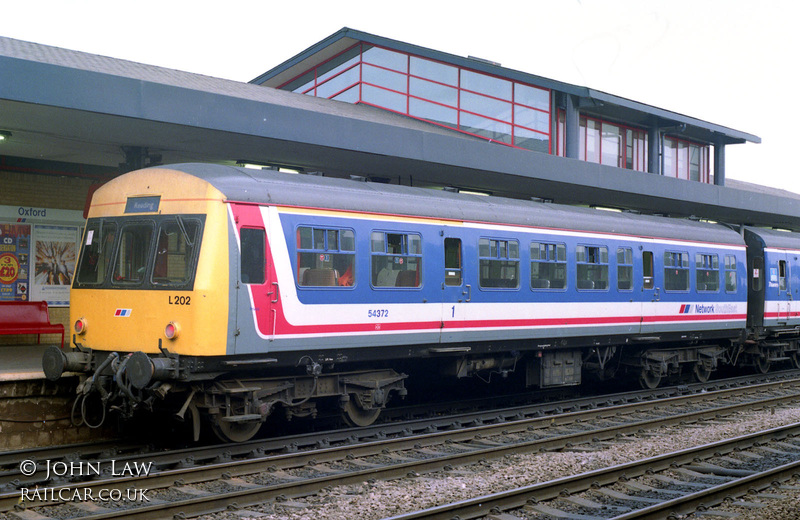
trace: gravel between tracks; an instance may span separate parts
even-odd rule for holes
[[[296,502],[268,504],[235,513],[205,515],[204,519],[315,520],[368,520],[385,518],[454,501],[492,493],[679,450],[773,427],[800,422],[800,408],[795,409],[755,411],[739,414],[734,420],[725,423],[665,428],[652,432],[653,436],[642,436],[633,442],[621,442],[594,452],[561,452],[512,455],[448,472],[426,474],[419,477],[332,488]],[[800,491],[782,491],[787,500],[770,500],[765,508],[749,510],[735,509],[742,518],[757,518],[761,520],[786,520],[800,517]]]

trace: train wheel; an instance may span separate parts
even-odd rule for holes
[[[262,422],[255,422],[251,421],[243,422],[230,422],[222,421],[217,418],[212,418],[211,426],[213,431],[218,438],[224,442],[233,442],[238,443],[248,441],[256,435],[262,426]]]
[[[766,374],[770,370],[771,362],[767,356],[757,356],[754,360],[754,365],[757,372],[761,374]]]
[[[659,386],[662,379],[661,375],[656,373],[651,370],[644,368],[641,373],[639,379],[640,384],[643,389],[654,389]]]
[[[380,414],[381,410],[380,408],[375,408],[366,410],[361,408],[356,402],[356,399],[350,398],[343,406],[343,417],[352,426],[364,427],[373,424]]]
[[[795,352],[790,355],[791,359],[792,367],[796,369],[800,369],[800,352],[795,351]]]
[[[694,365],[693,372],[694,377],[698,382],[703,383],[707,382],[711,376],[712,370],[703,363],[698,363]]]

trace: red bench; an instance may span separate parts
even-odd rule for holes
[[[65,330],[63,324],[50,324],[47,303],[43,301],[0,301],[0,334],[8,335],[15,334],[37,334],[37,341],[40,341],[41,334],[61,334],[61,346],[63,350]]]

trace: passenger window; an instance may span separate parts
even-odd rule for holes
[[[566,248],[565,244],[560,244],[532,242],[530,246],[531,270],[531,289],[566,289]]]
[[[243,228],[240,230],[241,252],[241,281],[246,284],[254,284],[259,285],[264,283],[266,278],[265,275],[266,268],[265,255],[265,229]]]
[[[726,292],[732,293],[737,291],[737,274],[736,272],[737,264],[735,255],[725,255],[724,259],[725,277],[725,288]]]
[[[643,289],[654,289],[654,256],[652,252],[648,251],[644,251],[642,254],[643,276]]]
[[[421,287],[422,247],[420,234],[373,231],[371,235],[371,278],[373,287]]]
[[[698,253],[696,256],[696,287],[698,292],[718,292],[719,288],[719,263],[717,254],[702,254]]]
[[[479,242],[479,256],[480,288],[508,288],[515,289],[519,287],[519,243],[515,240],[500,240],[481,238]]]
[[[449,286],[460,286],[462,283],[462,255],[461,240],[456,238],[445,238],[444,242],[445,254],[445,284]]]
[[[304,226],[297,229],[297,265],[296,280],[298,285],[310,287],[349,287],[355,285],[355,238],[354,231],[350,229],[317,228]]]
[[[605,246],[590,246],[578,245],[576,249],[577,277],[577,288],[585,290],[608,290],[608,248]]]
[[[632,248],[617,248],[617,278],[618,290],[627,291],[632,290],[633,286],[632,280],[633,276],[633,267]]]
[[[154,223],[147,223],[134,223],[123,226],[119,248],[116,259],[112,283],[122,285],[132,285],[139,284],[144,280],[154,232]]]
[[[689,257],[687,252],[664,252],[664,289],[667,291],[688,291],[690,286],[689,281]]]

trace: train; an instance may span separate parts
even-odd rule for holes
[[[108,182],[93,194],[71,289],[72,346],[67,350],[50,347],[41,360],[47,379],[79,376],[73,418],[96,428],[112,412],[129,419],[140,413],[165,412],[190,425],[195,438],[208,429],[225,441],[240,442],[252,438],[272,414],[315,418],[322,408],[335,410],[354,426],[372,425],[391,399],[407,396],[409,375],[424,374],[426,378],[519,378],[530,391],[580,385],[584,379],[633,381],[652,389],[667,381],[706,380],[722,365],[752,367],[761,373],[784,361],[800,368],[800,233],[640,214],[374,182],[191,162],[129,172]]]

